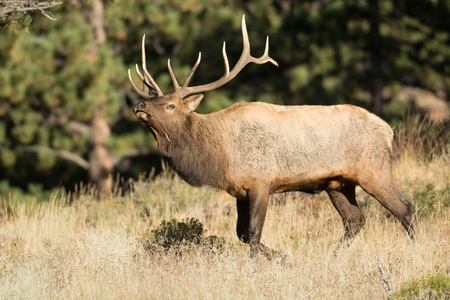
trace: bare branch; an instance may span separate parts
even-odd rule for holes
[[[56,21],[56,19],[53,15],[52,13],[48,12],[43,9],[40,9],[41,13],[45,16],[51,20]]]
[[[81,157],[70,152],[61,150],[39,145],[24,145],[18,147],[19,150],[31,152],[42,153],[47,153],[52,154],[61,158],[72,162],[76,164],[82,168],[88,171],[90,165],[89,162]],[[116,166],[124,160],[127,159],[140,156],[148,155],[152,153],[159,153],[154,150],[141,150],[133,149],[122,155],[118,157],[113,158],[113,166]]]
[[[80,122],[73,121],[68,123],[67,126],[68,131],[73,132],[84,134],[90,134],[91,129],[90,126]]]
[[[30,11],[34,11],[39,10],[43,15],[52,20],[56,20],[51,13],[46,10],[55,6],[64,3],[55,1],[51,2],[38,2],[37,0],[31,1],[9,0],[0,0],[0,19],[5,19],[12,13],[21,13],[25,14]]]
[[[32,145],[28,146],[21,146],[17,148],[24,151],[43,153],[47,153],[55,155],[59,157],[70,161],[76,164],[82,168],[88,170],[89,168],[89,162],[79,156],[74,154],[70,152],[52,148],[44,146],[38,145]]]

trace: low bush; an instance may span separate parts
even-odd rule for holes
[[[153,250],[157,247],[163,247],[164,249],[177,248],[182,246],[203,245],[213,248],[221,248],[224,244],[224,239],[214,236],[204,236],[207,230],[203,228],[203,224],[197,219],[193,218],[189,218],[180,221],[173,219],[169,221],[163,220],[159,226],[155,230],[148,231],[141,236],[141,241],[147,250]]]
[[[441,272],[437,274],[430,274],[423,277],[419,279],[414,279],[403,284],[401,288],[394,296],[399,299],[450,299],[450,276],[445,274]]]
[[[190,218],[180,222],[175,219],[168,221],[163,220],[159,227],[152,231],[154,238],[154,242],[158,245],[168,248],[182,244],[198,244],[201,242],[203,235],[206,231],[203,227],[203,224],[196,219]]]

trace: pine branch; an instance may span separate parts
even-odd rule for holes
[[[21,13],[25,14],[30,11],[40,10],[43,15],[52,20],[56,20],[51,13],[45,10],[55,6],[64,3],[62,2],[43,2],[33,1],[5,0],[0,0],[0,8],[1,6],[0,15],[0,19],[7,19],[8,15],[12,13]]]

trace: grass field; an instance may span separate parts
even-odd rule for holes
[[[406,298],[450,299],[450,220],[450,157],[447,144],[444,150],[431,157],[418,153],[416,147],[403,146],[395,162],[394,175],[405,198],[414,203],[418,212],[419,233],[415,242],[411,242],[401,225],[377,202],[361,190],[357,191],[357,198],[367,218],[366,226],[349,247],[342,246],[337,242],[344,232],[339,216],[324,193],[313,196],[298,193],[272,197],[261,241],[271,248],[284,251],[288,262],[269,261],[261,257],[257,260],[250,258],[248,246],[238,241],[235,234],[236,212],[234,199],[224,193],[207,187],[197,188],[191,187],[169,171],[151,180],[143,178],[138,181],[129,183],[129,189],[100,201],[87,191],[72,195],[57,193],[45,203],[21,203],[12,197],[4,198],[0,213],[0,299],[269,299],[375,299],[400,298],[402,290],[410,288]],[[152,238],[152,232],[161,222],[172,219],[197,218],[207,230],[206,234],[224,238],[225,243],[217,246],[189,245],[175,249],[164,250],[157,247],[150,252],[146,246]],[[435,275],[436,285],[421,286],[420,281]],[[380,261],[391,291],[383,284],[379,268]]]

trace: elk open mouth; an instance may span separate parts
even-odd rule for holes
[[[151,118],[152,117],[151,114],[148,113],[143,110],[135,110],[134,112],[137,118],[141,120],[142,121],[149,121]]]

